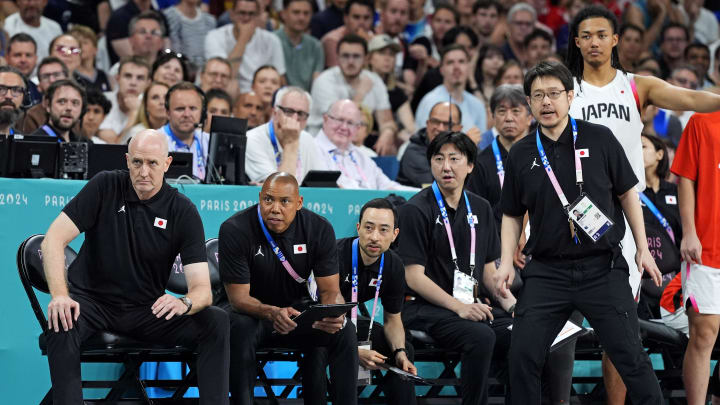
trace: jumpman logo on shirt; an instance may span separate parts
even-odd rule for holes
[[[440,220],[440,216],[439,214],[436,218],[436,219],[435,223],[442,226],[443,225],[441,221]]]
[[[123,213],[127,212],[125,210],[125,205],[122,205],[120,209],[119,208],[118,213],[123,212]]]
[[[264,257],[264,254],[262,252],[262,246],[258,246],[258,250],[256,254],[254,255],[256,256],[260,255]]]
[[[534,158],[533,162],[532,162],[530,170],[531,170],[535,167],[539,167],[540,165],[536,163],[536,158]]]

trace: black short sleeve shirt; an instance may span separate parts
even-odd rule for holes
[[[228,218],[221,226],[219,233],[219,264],[221,280],[227,284],[250,284],[250,295],[265,304],[286,307],[299,300],[310,297],[305,282],[299,284],[287,271],[271,248],[260,226],[256,204]],[[269,232],[296,273],[305,281],[313,271],[314,277],[324,277],[339,273],[334,229],[326,219],[304,208],[297,212],[295,219],[288,229],[281,234]],[[228,302],[224,291],[220,302]]]
[[[385,257],[383,268],[383,275],[379,294],[384,310],[389,313],[400,313],[403,305],[405,289],[405,276],[403,263],[398,255],[391,250],[384,253]],[[352,244],[356,237],[337,239],[338,259],[341,291],[346,301],[351,303],[352,271]],[[378,278],[381,259],[379,258],[370,266],[364,266],[360,253],[358,251],[358,302],[362,303],[374,298]]]
[[[472,172],[466,188],[470,191],[482,197],[488,201],[492,207],[496,222],[499,232],[502,216],[502,211],[500,206],[501,192],[501,186],[497,171],[495,156],[491,146],[479,152]],[[503,165],[506,165],[508,153],[501,142],[497,142]]]
[[[189,199],[165,183],[157,194],[148,200],[140,200],[133,188],[127,171],[100,172],[91,179],[73,199],[62,210],[86,236],[77,258],[68,270],[68,276],[71,292],[89,295],[99,300],[112,303],[147,305],[152,303],[163,294],[175,259],[180,254],[183,265],[207,261],[203,225],[196,208]]]
[[[587,157],[581,157],[584,183],[583,190],[615,224],[596,244],[579,230],[581,244],[577,244],[572,240],[567,216],[558,196],[553,187],[540,159],[536,144],[536,134],[532,133],[515,144],[509,152],[501,201],[503,213],[515,217],[523,215],[528,210],[530,217],[531,233],[524,252],[537,258],[556,259],[576,259],[588,256],[608,253],[618,245],[625,232],[623,213],[618,196],[628,191],[638,183],[622,147],[608,127],[576,119],[578,130],[576,150],[587,149]],[[571,204],[578,198],[580,191],[576,183],[573,143],[571,127],[570,122],[556,142],[541,134],[541,141],[550,164],[567,199]]]
[[[431,187],[427,187],[415,195],[405,204],[399,207],[399,222],[398,253],[405,266],[416,264],[424,266],[426,275],[446,292],[452,295],[454,267],[451,257],[450,246],[445,227]],[[484,265],[497,259],[500,255],[499,234],[496,229],[492,209],[487,201],[471,192],[467,193],[473,215],[477,217],[476,231],[475,268],[473,275],[476,279],[481,280]],[[447,206],[448,215],[450,222],[458,260],[458,266],[461,271],[469,274],[469,261],[471,234],[467,219],[467,209],[462,197],[456,210]]]

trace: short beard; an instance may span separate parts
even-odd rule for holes
[[[14,127],[15,123],[20,118],[21,114],[21,110],[19,109],[7,110],[9,109],[0,109],[0,127]]]
[[[75,125],[76,121],[73,121],[70,125],[66,127],[62,125],[61,121],[61,117],[57,116],[55,116],[51,114],[50,116],[50,120],[53,126],[54,127],[60,130],[65,131],[69,130]]]

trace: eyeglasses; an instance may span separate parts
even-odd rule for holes
[[[0,83],[0,96],[5,96],[8,92],[9,91],[11,92],[12,96],[19,96],[23,94],[25,90],[25,88],[21,86],[9,86],[1,85]]]
[[[551,100],[556,100],[567,90],[551,90],[547,92],[538,91],[531,94],[531,100],[534,102],[542,102],[546,96]]]
[[[54,48],[58,53],[63,54],[67,56],[73,55],[73,54],[77,55],[81,54],[81,48],[63,45],[58,45]]]
[[[156,37],[161,37],[163,36],[163,32],[159,29],[154,29],[149,31],[143,28],[141,28],[137,30],[132,34],[149,35]]]
[[[295,110],[291,108],[284,107],[279,105],[277,105],[277,107],[285,116],[289,117],[296,116],[298,120],[303,121],[307,119],[308,119],[309,115],[307,112]]]
[[[57,79],[66,78],[65,72],[61,71],[56,71],[58,72],[54,72],[39,74],[38,77],[39,81],[47,81],[53,79]]]
[[[349,128],[352,129],[356,129],[360,127],[365,125],[365,123],[335,117],[329,114],[326,114],[328,118],[335,122],[340,126],[345,125]]]
[[[342,53],[338,55],[339,60],[340,59],[349,61],[350,60],[362,60],[364,56],[363,54],[356,54]]]

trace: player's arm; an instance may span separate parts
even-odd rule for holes
[[[705,113],[720,110],[720,95],[705,91],[691,90],[672,85],[658,78],[646,76],[635,76],[639,95],[642,106],[651,104],[664,109],[680,111],[692,111]]]
[[[690,263],[695,263],[702,264],[701,256],[702,250],[702,246],[697,235],[695,220],[695,206],[696,202],[695,187],[695,181],[679,175],[678,192],[679,208],[682,226],[683,236],[681,243],[681,255],[683,260]]]
[[[60,326],[66,331],[73,328],[73,321],[78,319],[80,311],[79,303],[70,298],[65,273],[65,259],[64,250],[66,246],[80,234],[79,229],[66,213],[61,212],[50,226],[41,245],[43,268],[51,296],[51,300],[48,306],[48,329],[59,332]]]
[[[274,329],[283,334],[286,334],[294,330],[297,325],[290,317],[295,316],[301,313],[290,306],[283,308],[264,304],[250,295],[250,284],[226,283],[224,285],[229,302],[231,306],[235,311],[247,314],[259,319],[269,320],[273,322]]]
[[[646,237],[642,210],[635,187],[632,187],[624,193],[618,196],[622,207],[633,235],[637,250],[635,259],[637,263],[638,271],[646,270],[658,287],[662,284],[662,276],[649,250]]]

